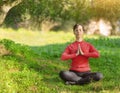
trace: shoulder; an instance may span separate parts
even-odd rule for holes
[[[74,47],[76,45],[76,41],[73,42],[67,45],[69,46],[66,47],[70,48]]]
[[[88,45],[90,45],[92,44],[86,41],[81,42]]]
[[[84,41],[83,42],[84,44],[91,47],[92,46],[93,46],[90,42]]]

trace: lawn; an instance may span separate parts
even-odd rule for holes
[[[0,43],[1,47],[0,56],[0,88],[0,93],[120,93],[120,84],[119,80],[120,74],[120,37],[118,36],[103,37],[101,36],[84,36],[85,40],[93,44],[99,51],[101,55],[101,57],[97,59],[90,59],[90,63],[93,73],[94,71],[101,72],[102,72],[104,76],[104,79],[98,82],[96,82],[86,85],[82,86],[74,85],[75,86],[69,85],[65,85],[64,83],[59,77],[58,73],[62,70],[68,70],[69,68],[70,60],[66,61],[61,61],[60,58],[61,54],[67,45],[74,41],[74,37],[72,33],[72,32],[65,33],[61,31],[59,32],[39,32],[27,31],[23,29],[18,29],[20,30],[15,31],[12,29],[4,29],[0,28]],[[5,55],[4,52],[7,51]],[[3,47],[4,44],[5,47]]]

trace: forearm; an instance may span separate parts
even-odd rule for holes
[[[68,60],[73,58],[77,56],[76,54],[69,54],[63,53],[61,57],[61,60]]]
[[[90,53],[84,53],[84,56],[89,57],[97,58],[101,56],[100,55],[98,52],[94,52]]]

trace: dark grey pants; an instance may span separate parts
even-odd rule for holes
[[[103,75],[101,73],[97,72],[89,72],[91,71],[85,72],[80,72],[69,70],[71,71],[61,71],[59,74],[61,79],[63,80],[68,84],[76,84],[81,85],[89,83],[92,81],[98,81],[102,79],[103,77]]]

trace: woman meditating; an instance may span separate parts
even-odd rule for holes
[[[91,72],[91,70],[89,64],[89,59],[90,57],[94,58],[98,58],[100,55],[98,51],[97,51],[93,45],[83,40],[83,35],[84,33],[83,26],[79,24],[75,24],[77,25],[74,25],[73,30],[76,40],[72,43],[66,47],[66,48],[62,54],[61,57],[62,60],[67,60],[71,59],[72,61],[70,69],[67,71],[61,71],[59,74],[61,79],[65,81],[65,84],[76,85],[81,85],[89,83],[93,81],[98,81],[102,79],[103,77],[103,76],[101,73],[97,72]]]

